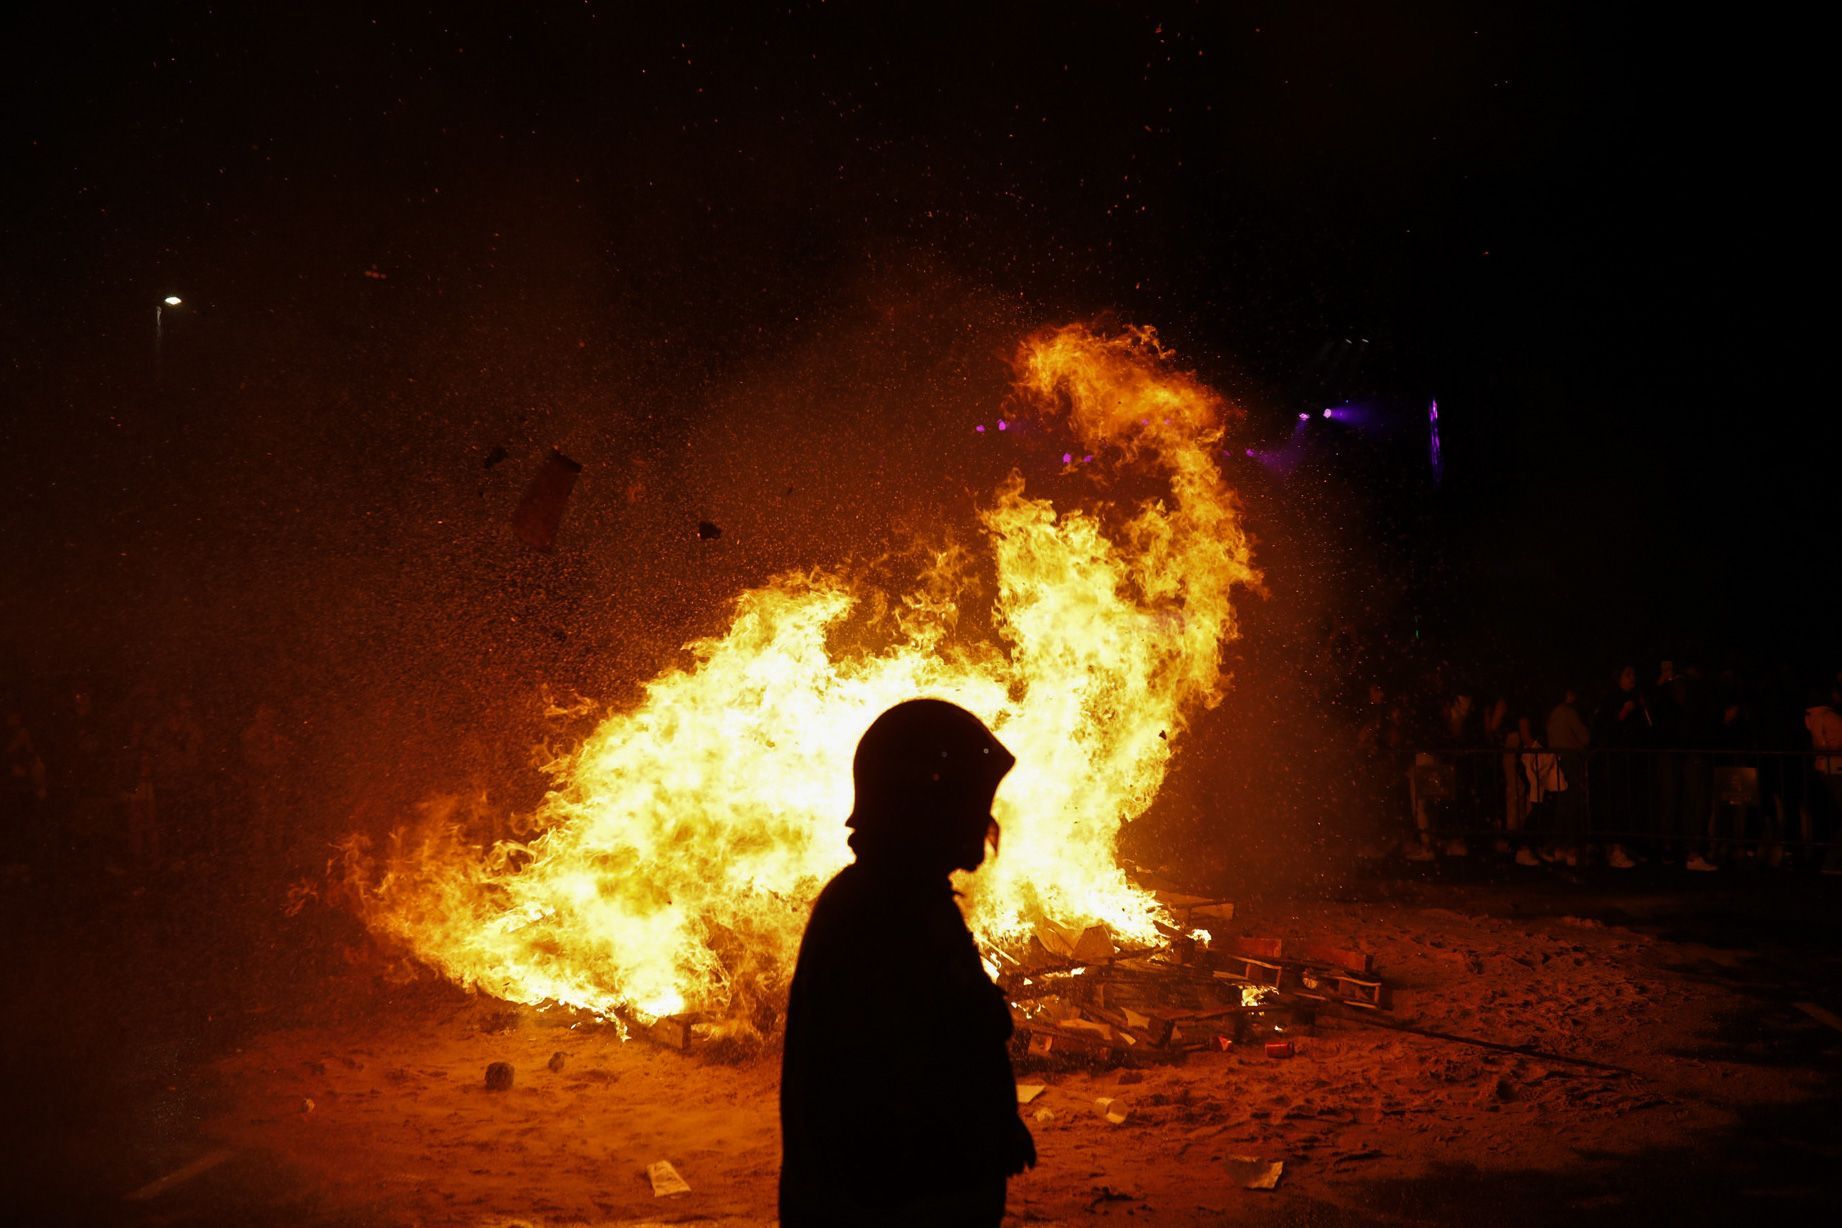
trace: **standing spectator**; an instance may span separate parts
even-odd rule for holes
[[[1358,730],[1357,741],[1365,798],[1379,825],[1375,847],[1379,856],[1404,842],[1402,831],[1409,811],[1401,795],[1405,776],[1401,759],[1402,743],[1400,707],[1389,702],[1384,687],[1376,681],[1368,687],[1364,719]]]
[[[1463,745],[1463,735],[1469,721],[1471,700],[1469,695],[1429,692],[1419,705],[1420,718],[1414,722],[1414,744],[1430,748],[1415,752],[1409,776],[1410,796],[1417,838],[1406,851],[1408,861],[1430,861],[1437,855],[1433,843],[1434,832],[1446,832],[1453,824],[1453,813],[1462,795],[1456,756],[1448,752]],[[1446,847],[1447,854],[1463,856],[1467,850],[1462,839],[1449,838]],[[1434,669],[1429,681],[1436,686],[1445,676],[1446,667],[1442,664]]]
[[[1504,750],[1489,781],[1483,783],[1486,796],[1495,796],[1495,803],[1486,810],[1495,816],[1492,825],[1498,830],[1493,844],[1497,853],[1507,856],[1511,851],[1511,841],[1521,832],[1525,801],[1518,758],[1519,735],[1507,697],[1499,695],[1485,710],[1482,729],[1483,740],[1486,745]],[[1487,776],[1489,765],[1486,759],[1486,772],[1480,772],[1480,777]]]
[[[205,793],[205,734],[194,713],[190,695],[180,692],[150,729],[148,749],[154,791],[162,825],[183,843],[198,840]],[[182,847],[178,857],[187,858],[192,850]]]
[[[1704,849],[1701,861],[1713,868],[1713,839],[1712,762],[1708,751],[1715,745],[1717,718],[1706,677],[1697,665],[1686,665],[1672,685],[1673,699],[1682,715],[1680,729],[1683,745],[1690,752],[1682,760],[1682,809],[1685,834]]]
[[[104,840],[111,812],[112,787],[107,738],[96,709],[93,688],[79,680],[68,691],[67,704],[53,730],[48,759],[51,795],[56,813],[55,825],[61,853],[71,857],[76,867],[95,867],[101,865]]]
[[[249,724],[241,732],[239,740],[247,806],[246,848],[252,860],[260,866],[276,864],[275,854],[287,845],[284,828],[287,818],[284,802],[289,784],[289,774],[294,754],[294,744],[280,729],[275,708],[266,703],[258,705]]]
[[[1555,800],[1557,839],[1556,856],[1570,867],[1577,866],[1584,852],[1589,818],[1585,793],[1587,785],[1587,750],[1591,743],[1590,730],[1578,711],[1576,690],[1568,687],[1561,702],[1552,709],[1546,721],[1547,747],[1557,752],[1559,761],[1559,786]]]
[[[1739,785],[1710,804],[1710,834],[1718,841],[1724,826],[1730,836],[1725,845],[1730,850],[1744,847],[1749,839],[1750,818],[1755,809],[1759,810],[1762,829],[1758,835],[1768,864],[1776,869],[1784,858],[1784,828],[1776,808],[1758,803],[1770,801],[1764,792],[1756,732],[1748,706],[1735,685],[1722,696],[1719,720],[1712,735],[1712,745],[1719,751],[1722,768],[1739,772]],[[1747,774],[1754,804],[1739,800],[1747,797]]]
[[[1664,861],[1674,861],[1680,854],[1685,864],[1691,859],[1700,860],[1698,851],[1692,851],[1684,830],[1682,760],[1677,753],[1684,745],[1686,713],[1676,700],[1675,686],[1678,681],[1671,660],[1661,662],[1658,679],[1649,697],[1648,706],[1651,719],[1651,741],[1656,749],[1650,767],[1652,812],[1650,817],[1658,840],[1659,854]],[[1711,870],[1715,867],[1704,863],[1690,868]]]
[[[1535,732],[1533,719],[1525,714],[1518,718],[1517,729],[1512,735],[1522,787],[1523,806],[1516,859],[1517,864],[1528,867],[1539,866],[1540,860],[1530,844],[1527,833],[1547,829],[1546,817],[1552,799],[1565,790],[1558,757],[1545,751]]]
[[[8,705],[0,733],[0,837],[12,847],[24,851],[28,863],[39,871],[49,843],[45,828],[47,792],[46,767],[19,705]]]
[[[1484,799],[1490,794],[1481,786],[1480,775],[1489,767],[1484,756],[1474,753],[1483,746],[1481,724],[1475,717],[1473,696],[1460,691],[1452,697],[1443,714],[1443,744],[1450,753],[1447,757],[1453,768],[1454,797],[1445,805],[1441,825],[1449,834],[1443,849],[1448,857],[1468,856],[1467,832],[1473,829],[1484,810]]]
[[[1643,829],[1645,793],[1636,753],[1650,743],[1651,717],[1642,692],[1638,689],[1636,666],[1626,665],[1617,673],[1615,689],[1598,710],[1592,741],[1602,750],[1601,767],[1593,792],[1600,826],[1613,837],[1607,845],[1606,861],[1613,868],[1628,869],[1637,863],[1624,845],[1628,835]]]
[[[126,819],[129,860],[136,873],[145,874],[160,869],[163,854],[160,818],[155,790],[153,742],[158,710],[158,690],[152,681],[143,678],[123,701],[120,722],[122,733],[119,761],[120,773],[117,782]]]
[[[1816,787],[1810,791],[1811,809],[1818,822],[1813,824],[1813,838],[1827,847],[1821,863],[1821,872],[1826,875],[1842,875],[1842,714],[1837,713],[1842,704],[1842,692],[1832,686],[1826,695],[1821,688],[1813,688],[1804,721],[1815,753],[1812,764]]]
[[[1807,715],[1810,702],[1820,702],[1821,692],[1804,697],[1807,702],[1801,702],[1788,671],[1780,669],[1768,675],[1755,691],[1751,708],[1757,745],[1765,752],[1760,758],[1770,769],[1761,771],[1762,802],[1768,821],[1799,846],[1798,859],[1811,857],[1815,837],[1811,804],[1814,772],[1807,756],[1813,744]]]

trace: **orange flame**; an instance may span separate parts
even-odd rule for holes
[[[827,643],[870,592],[847,576],[824,571],[789,575],[740,596],[728,630],[689,646],[694,663],[654,677],[637,707],[607,716],[576,750],[549,766],[555,785],[530,822],[535,838],[479,856],[435,813],[417,834],[398,834],[381,867],[355,860],[353,884],[368,924],[456,982],[505,999],[651,1017],[696,1010],[744,1023],[783,995],[811,899],[850,856],[845,839],[855,741],[874,716],[900,700],[925,694],[954,701],[983,717],[1019,760],[996,799],[1004,853],[964,883],[967,920],[985,943],[1013,942],[1038,921],[1107,926],[1123,941],[1156,940],[1157,902],[1128,882],[1115,857],[1115,838],[1155,797],[1187,719],[1222,697],[1221,650],[1236,631],[1230,591],[1255,580],[1235,501],[1214,461],[1226,406],[1214,392],[1176,367],[1150,327],[1107,336],[1075,324],[1026,340],[1017,359],[1019,397],[1047,419],[1059,416],[1096,461],[1146,468],[1163,479],[1159,493],[1130,507],[1058,508],[1011,475],[979,517],[997,577],[993,621],[1000,642],[965,649],[952,639],[963,591],[962,558],[946,549],[895,609],[896,641],[878,650],[842,651]]]

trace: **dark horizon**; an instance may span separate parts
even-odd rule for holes
[[[300,619],[378,588],[377,550],[400,543],[406,584],[457,588],[433,608],[479,643],[459,590],[518,564],[442,538],[469,483],[489,503],[520,479],[460,474],[497,446],[521,475],[552,442],[589,455],[579,503],[612,508],[642,470],[702,497],[650,520],[601,519],[614,541],[565,540],[574,601],[612,600],[615,624],[664,600],[694,626],[768,567],[829,562],[862,546],[830,507],[752,528],[757,557],[685,587],[680,521],[739,516],[702,460],[732,483],[757,388],[807,399],[806,445],[901,402],[874,349],[963,370],[962,417],[1002,388],[1007,347],[1035,327],[1100,314],[1151,325],[1248,413],[1242,443],[1278,441],[1326,394],[1384,406],[1407,437],[1324,467],[1347,538],[1401,525],[1419,625],[1456,653],[1513,657],[1535,644],[1601,673],[1610,657],[1756,652],[1827,670],[1834,644],[1809,546],[1834,470],[1805,376],[1815,328],[1791,307],[1816,208],[1797,192],[1807,90],[1788,34],[1529,5],[1480,15],[1446,4],[1399,17],[1355,6],[1306,14],[1281,6],[941,15],[931,8],[664,16],[562,6],[415,17],[339,4],[291,19],[184,6],[26,10],[10,18],[13,184],[0,227],[8,277],[7,565],[19,577],[6,613],[21,660],[74,667],[145,620],[185,632],[197,606],[228,608],[195,634],[247,627],[253,652],[287,652]],[[1412,418],[1440,400],[1446,481],[1429,495]],[[1370,339],[1364,361],[1328,371],[1319,354],[1350,336]],[[186,300],[169,314],[158,373],[151,315],[168,292]],[[283,617],[251,575],[278,577],[296,613]],[[613,545],[636,563],[629,573],[582,557]],[[1374,617],[1354,599],[1328,617]]]

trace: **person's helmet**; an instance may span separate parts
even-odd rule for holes
[[[989,813],[998,784],[1015,763],[1014,757],[971,712],[940,699],[915,699],[898,704],[876,718],[860,740],[853,764],[855,800],[847,825],[872,839],[917,848],[927,845],[979,851],[993,825]]]

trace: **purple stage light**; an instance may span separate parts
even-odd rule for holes
[[[1300,421],[1308,421],[1311,416],[1308,412],[1300,412],[1298,416]]]
[[[1431,401],[1428,412],[1430,440],[1429,448],[1430,464],[1435,488],[1442,482],[1443,470],[1439,429],[1439,417],[1437,399]]]
[[[1322,417],[1335,422],[1341,426],[1359,431],[1368,431],[1385,425],[1385,416],[1372,405],[1347,402],[1323,409]]]

